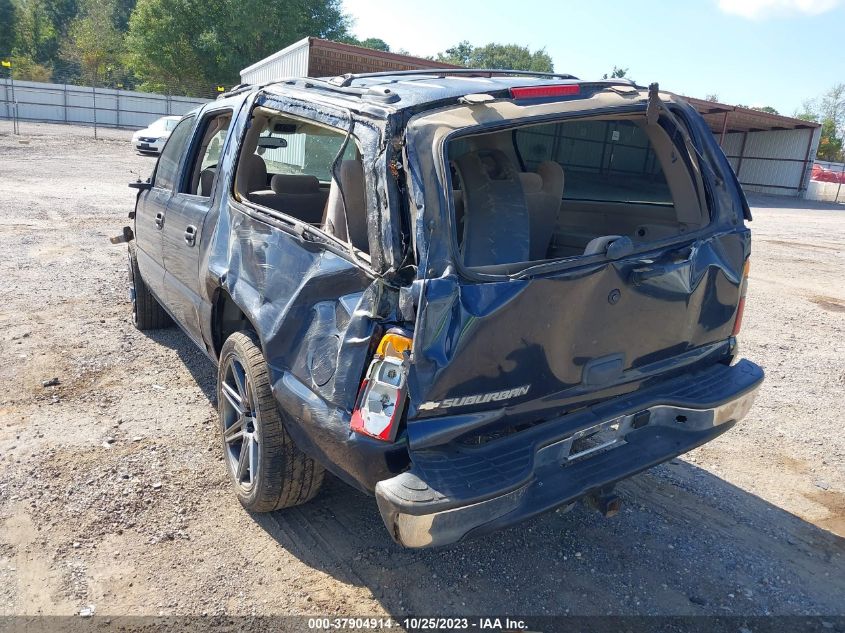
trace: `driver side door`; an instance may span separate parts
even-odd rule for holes
[[[137,258],[141,275],[146,285],[163,305],[167,305],[165,285],[163,246],[163,232],[165,227],[167,207],[173,195],[181,160],[189,140],[196,117],[192,115],[180,120],[163,149],[151,178],[151,186],[147,189],[139,191],[136,201],[134,230]]]

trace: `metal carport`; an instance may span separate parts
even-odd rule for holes
[[[735,171],[745,191],[785,196],[803,197],[807,189],[820,137],[820,124],[748,108],[687,97],[687,101],[701,113],[711,129]]]

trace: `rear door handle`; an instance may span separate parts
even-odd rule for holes
[[[193,225],[189,225],[186,229],[184,235],[185,241],[187,245],[192,247],[195,245],[197,228]]]
[[[157,212],[155,218],[155,224],[158,229],[162,229],[163,228],[164,220],[164,213],[162,212]]]

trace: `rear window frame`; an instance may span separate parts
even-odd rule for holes
[[[554,259],[512,263],[515,270],[506,272],[491,272],[483,269],[491,267],[468,267],[463,263],[458,240],[455,203],[452,193],[453,182],[449,165],[447,148],[452,141],[464,137],[565,120],[602,118],[616,114],[623,115],[640,114],[645,115],[646,103],[636,105],[599,108],[592,110],[585,116],[584,112],[559,113],[499,121],[454,129],[443,137],[435,151],[437,155],[435,165],[443,196],[440,200],[445,200],[446,225],[450,233],[448,240],[451,263],[460,277],[472,281],[500,281],[531,278],[604,262],[611,261],[604,252],[589,256],[577,255]],[[704,188],[703,197],[705,205],[702,211],[708,222],[699,229],[673,236],[639,244],[635,244],[630,256],[642,255],[674,245],[689,244],[711,232],[718,219],[714,212],[709,182],[700,166],[698,157],[691,155],[683,144],[679,144],[676,135],[663,128],[687,165],[698,164]],[[698,140],[692,131],[682,112],[672,107],[672,112],[687,128],[693,143]],[[697,189],[698,185],[693,177],[693,186]],[[662,123],[665,117],[661,116],[658,124]],[[507,263],[496,268],[512,265]]]

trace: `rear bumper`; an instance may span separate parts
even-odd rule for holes
[[[661,386],[609,401],[480,447],[454,446],[412,453],[413,466],[409,471],[378,483],[375,491],[379,508],[388,531],[398,543],[410,548],[446,545],[468,536],[499,529],[588,495],[712,440],[747,415],[764,376],[762,369],[745,359],[731,367],[719,365]],[[601,448],[584,449],[580,440],[600,429],[614,437]]]

